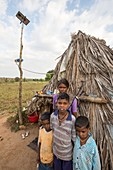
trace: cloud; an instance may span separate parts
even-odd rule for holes
[[[8,0],[0,0],[0,17],[2,17],[6,14],[7,4],[8,6],[7,1]]]
[[[57,62],[55,59],[61,55],[65,51],[69,44],[71,39],[71,33],[76,32],[76,33],[80,30],[90,35],[94,36],[98,38],[102,38],[106,40],[108,45],[113,46],[113,32],[112,28],[113,22],[113,12],[111,6],[113,6],[113,0],[93,0],[89,1],[85,0],[83,4],[81,0],[74,1],[76,0],[41,0],[21,0],[18,2],[17,0],[13,3],[9,0],[1,0],[0,7],[0,38],[2,42],[0,46],[0,60],[2,63],[2,65],[0,61],[1,76],[11,76],[16,77],[18,73],[18,68],[14,62],[14,59],[19,58],[21,26],[19,20],[15,16],[16,12],[20,11],[26,16],[27,16],[30,22],[27,26],[24,26],[23,39],[23,54],[24,62],[22,63],[23,67],[29,70],[37,72],[46,72],[54,68]],[[40,77],[40,75],[32,74],[28,72],[24,72],[24,77]]]
[[[50,0],[32,0],[34,1],[30,0],[23,0],[23,1],[19,3],[20,8],[23,9],[24,9],[30,12],[31,13],[36,11],[37,12],[41,11],[44,7],[44,5],[45,7]]]

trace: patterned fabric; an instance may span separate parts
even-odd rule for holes
[[[87,141],[86,144],[81,146],[80,143],[80,139],[78,135],[76,138],[74,147],[73,158],[73,170],[101,170],[100,160],[98,151],[95,141],[92,136],[93,135],[89,134],[90,136]]]
[[[56,157],[62,160],[64,160],[68,161],[72,159],[73,146],[72,141],[74,142],[75,140],[76,135],[75,128],[75,118],[71,113],[69,110],[69,114],[66,120],[61,123],[61,125],[59,125],[58,114],[58,110],[56,110],[53,114],[52,112],[51,119],[51,127],[53,130],[53,152]]]
[[[52,144],[53,140],[53,134],[52,130],[49,132],[48,132],[43,128],[44,129],[40,129],[39,132],[39,136],[38,143],[41,143],[40,154],[40,158],[42,163],[46,164],[52,162],[53,160]]]
[[[77,112],[77,99],[75,97],[74,100],[73,100],[71,105],[70,105],[69,109],[72,113]],[[56,109],[56,105],[58,96],[60,94],[54,94],[53,97],[53,109]]]

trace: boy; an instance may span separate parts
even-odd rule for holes
[[[98,150],[95,141],[92,136],[92,135],[89,131],[89,121],[87,117],[83,116],[80,116],[76,119],[75,126],[77,134],[77,136],[75,142],[73,156],[73,170],[101,170],[100,160]]]
[[[41,116],[41,121],[43,128],[39,130],[38,148],[38,157],[37,162],[39,165],[38,170],[53,170],[53,153],[52,149],[53,135],[52,131],[50,127],[50,113],[48,112],[44,112]]]
[[[72,162],[72,158],[73,146],[76,135],[75,130],[75,118],[69,110],[66,109],[69,107],[69,95],[66,93],[60,93],[57,100],[57,106],[58,110],[56,110],[53,114],[52,112],[51,119],[51,124],[53,131],[53,144],[54,162],[54,170],[71,170],[73,169]]]

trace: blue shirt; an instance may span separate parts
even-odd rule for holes
[[[90,135],[86,143],[87,144],[85,144],[81,146],[80,143],[80,139],[78,135],[76,138],[74,147],[73,156],[73,170],[101,170],[101,167],[99,155],[96,143],[91,134],[88,135]]]

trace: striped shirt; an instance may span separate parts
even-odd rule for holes
[[[73,170],[101,170],[101,166],[100,161],[98,150],[94,139],[93,138],[91,134],[90,135],[90,136],[87,141],[86,144],[85,144],[81,146],[80,144],[80,140],[79,136],[76,137],[75,146],[74,145],[73,160]]]
[[[69,114],[67,118],[67,119],[62,122],[60,126],[59,124],[58,115],[58,110],[56,110],[53,114],[52,112],[51,119],[51,127],[53,130],[53,152],[56,157],[62,160],[63,160],[67,161],[72,160],[73,146],[72,141],[74,142],[76,137],[75,126],[75,118],[71,113],[69,110]]]

